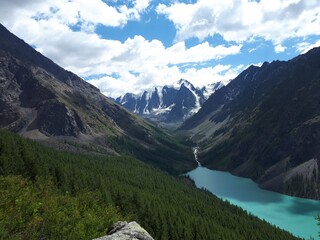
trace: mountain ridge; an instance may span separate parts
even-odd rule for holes
[[[319,199],[320,186],[318,174],[319,170],[320,142],[320,110],[319,106],[320,100],[318,95],[320,74],[320,48],[315,48],[307,53],[287,61],[275,61],[271,63],[265,62],[261,67],[251,66],[243,72],[226,86],[217,91],[209,98],[200,111],[185,122],[181,127],[180,131],[187,131],[200,146],[199,160],[205,166],[215,169],[229,171],[236,175],[252,178],[265,188],[271,190],[296,196]]]
[[[73,73],[64,69],[50,59],[40,53],[36,51],[31,47],[24,41],[22,39],[18,38],[12,33],[5,28],[1,23],[0,26],[0,31],[2,34],[0,35],[1,49],[8,52],[12,53],[16,58],[24,61],[31,65],[36,65],[48,71],[57,78],[65,82],[71,86],[76,83],[80,83],[87,87],[92,88],[100,92],[100,90],[94,86],[86,82],[81,82],[82,79]]]

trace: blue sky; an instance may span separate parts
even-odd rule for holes
[[[259,65],[265,61],[288,60],[312,48],[320,45],[320,0],[262,0],[258,1],[248,0],[164,0],[160,1],[150,0],[131,0],[127,1],[107,0],[1,0],[0,22],[11,31],[48,57],[63,67],[77,74],[96,86],[106,95],[116,97],[127,92],[138,92],[151,87],[172,84],[183,77],[198,87],[219,81],[227,81],[234,78],[249,65],[254,64]]]

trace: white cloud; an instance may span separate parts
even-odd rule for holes
[[[233,79],[243,70],[244,70],[244,66],[242,65],[232,68],[232,66],[230,65],[220,65],[220,64],[213,67],[201,68],[202,69],[192,68],[188,69],[186,72],[182,73],[182,77],[187,79],[193,84],[198,87],[201,87],[212,83],[221,81],[225,83],[226,83]]]
[[[101,74],[105,77],[94,78],[91,82],[100,88],[102,92],[114,97],[129,91],[135,92],[157,85],[171,84],[181,78],[186,78],[194,84],[199,86],[218,81],[227,81],[235,77],[240,71],[244,69],[242,65],[235,67],[222,62],[216,66],[208,67],[215,60],[220,60],[230,55],[240,54],[243,45],[256,37],[271,40],[274,44],[275,52],[282,52],[287,49],[283,44],[284,40],[295,37],[303,37],[320,32],[320,0],[262,0],[258,2],[249,0],[199,0],[195,3],[188,4],[173,0],[171,5],[158,4],[156,10],[159,14],[163,14],[174,23],[177,29],[176,40],[172,46],[167,47],[159,40],[148,40],[138,35],[121,42],[116,40],[103,39],[94,32],[98,24],[111,27],[123,27],[130,21],[139,21],[143,13],[150,11],[151,0],[131,0],[121,6],[114,0],[105,1],[99,0],[54,0],[35,0],[31,1],[19,0],[1,0],[0,21],[14,33],[36,47],[36,49],[62,66],[85,78]],[[220,34],[225,40],[233,42],[227,45],[213,45],[204,39],[215,34]],[[320,45],[319,41],[314,44],[306,43],[300,43],[296,47],[299,52],[305,52],[311,48]],[[188,48],[184,40],[195,36],[200,39],[202,43]],[[251,48],[250,52],[257,48]]]
[[[318,47],[320,46],[320,40],[319,40],[314,43],[304,42],[297,44],[296,48],[299,53],[302,54],[306,53],[307,52],[313,48]]]
[[[275,52],[278,53],[284,52],[286,49],[287,48],[281,45],[282,44],[277,44],[275,47]]]
[[[230,47],[226,47],[222,45],[219,45],[215,47],[210,46],[209,42],[204,42],[188,49],[187,50],[184,42],[179,42],[174,45],[168,49],[170,57],[169,62],[175,64],[189,62],[202,62],[207,61],[213,59],[220,59],[226,56],[240,53],[241,45],[234,45]]]
[[[183,41],[166,49],[161,42],[157,40],[148,41],[141,36],[136,36],[132,39],[130,38],[117,48],[121,51],[116,51],[112,54],[108,55],[110,59],[103,57],[102,65],[98,65],[99,69],[97,67],[89,72],[102,73],[108,72],[111,73],[116,73],[120,76],[117,81],[108,77],[104,77],[90,81],[108,95],[115,96],[123,94],[129,91],[137,93],[144,89],[167,84],[172,84],[180,78],[185,78],[196,83],[196,85],[202,85],[222,80],[223,77],[219,75],[223,70],[219,64],[218,67],[199,70],[194,69],[183,71],[178,68],[176,64],[193,63],[199,63],[209,61],[213,59],[218,59],[225,56],[239,53],[241,46],[234,46],[228,47],[222,46],[212,47],[207,42],[187,49]],[[224,71],[225,78],[223,80],[227,80],[231,77],[230,72]],[[135,74],[130,73],[135,71]]]
[[[176,64],[193,63],[199,63],[222,58],[229,55],[239,54],[242,45],[225,46],[221,45],[216,46],[212,46],[207,42],[202,43],[188,49],[184,42],[177,43],[170,47],[166,48],[161,41],[157,40],[150,41],[141,36],[137,36],[128,39],[122,43],[119,41],[102,39],[97,34],[88,32],[74,32],[66,25],[53,18],[38,20],[27,18],[16,21],[12,29],[16,32],[29,43],[35,45],[42,53],[69,70],[83,77],[100,74],[110,75],[90,82],[100,88],[102,92],[114,97],[129,91],[136,92],[143,88],[173,83],[182,77],[189,79],[188,74],[193,79],[197,77],[202,78],[206,72],[205,80],[200,78],[199,81],[215,81],[216,72],[210,71],[190,71],[186,73],[180,71]],[[115,74],[120,77],[110,77]]]
[[[202,40],[209,36],[216,34],[220,34],[225,40],[230,41],[242,42],[257,37],[261,37],[266,40],[270,40],[278,46],[277,50],[281,50],[280,45],[284,40],[295,37],[303,37],[320,32],[320,0],[266,0],[256,1],[244,0],[240,1],[236,0],[228,0],[224,1],[214,0],[198,0],[197,2],[188,4],[176,2],[170,5],[159,4],[157,8],[157,12],[164,15],[175,24],[177,31],[176,39],[179,41],[193,37],[196,37]]]
[[[154,68],[137,76],[135,76],[128,72],[124,75],[120,75],[118,79],[108,76],[90,80],[89,82],[99,88],[105,95],[110,96],[117,97],[127,92],[130,92],[138,94],[144,90],[149,89],[155,86],[174,85],[178,79],[182,78],[186,79],[196,86],[201,87],[216,82],[221,81],[226,83],[233,79],[245,68],[242,64],[232,69],[231,65],[220,65],[220,64],[213,67],[195,68],[189,68],[184,71],[180,70],[177,66],[171,67],[166,66],[159,68]],[[150,81],[151,78],[154,81]],[[111,81],[114,84],[110,84]]]
[[[57,0],[53,1],[47,0],[36,0],[32,1],[14,0],[1,0],[0,18],[2,23],[7,26],[11,24],[15,20],[25,18],[45,19],[43,20],[53,19],[61,24],[70,25],[76,25],[83,29],[90,29],[91,32],[97,24],[102,24],[102,25],[115,27],[120,26],[124,26],[128,21],[139,20],[141,15],[149,6],[151,0],[137,0],[133,1],[133,7],[130,8],[125,5],[121,5],[116,7],[109,5],[101,0],[76,0],[72,1],[66,0]]]
[[[221,79],[219,67],[199,70],[193,68],[183,71],[179,69],[178,65],[194,63],[198,64],[240,53],[242,44],[226,46],[221,45],[213,46],[206,42],[187,48],[184,41],[177,42],[169,47],[165,47],[160,40],[147,40],[141,36],[135,36],[123,42],[104,39],[97,35],[94,31],[97,24],[108,26],[122,26],[132,20],[139,20],[140,14],[147,10],[150,4],[150,0],[132,0],[133,7],[126,6],[112,7],[99,0],[78,0],[74,1],[62,0],[51,1],[47,0],[36,0],[29,4],[21,0],[3,0],[0,12],[0,21],[14,33],[36,47],[40,52],[65,68],[85,78],[102,74],[104,77],[92,79],[90,82],[100,88],[102,92],[114,97],[129,91],[137,92],[144,88],[148,88],[157,85],[171,84],[182,77],[203,83],[212,82]],[[78,31],[71,30],[73,26],[78,26]]]
[[[123,71],[119,74],[117,78],[109,76],[107,76],[90,80],[89,82],[99,88],[101,92],[108,96],[117,97],[124,94],[128,92],[137,93],[141,93],[141,91],[151,88],[155,86],[162,86],[166,84],[173,84],[177,79],[181,78],[181,74],[179,69],[175,66],[172,67],[165,66],[161,67],[155,67],[151,68],[146,71],[136,74],[134,74],[129,71]]]

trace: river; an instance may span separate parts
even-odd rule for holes
[[[198,164],[197,168],[187,173],[195,182],[196,186],[199,188],[205,188],[220,198],[240,207],[256,216],[292,233],[297,236],[309,239],[309,237],[318,238],[318,233],[320,229],[316,222],[315,218],[320,212],[320,201],[297,198],[269,191],[259,188],[257,184],[250,179],[234,176],[227,172],[211,170],[201,166],[200,162],[198,162],[197,153],[198,149],[194,147],[195,159]]]

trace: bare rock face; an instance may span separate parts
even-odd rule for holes
[[[37,117],[34,123],[40,131],[44,133],[48,136],[56,135],[71,136],[77,137],[80,132],[86,132],[80,117],[78,116],[77,112],[67,107],[63,104],[57,101],[51,101],[45,103],[38,108],[38,112]],[[29,128],[32,129],[32,123]]]
[[[108,235],[100,238],[94,239],[95,240],[153,240],[153,239],[146,230],[141,227],[138,223],[134,221],[129,223],[120,221],[113,225],[108,233]]]

